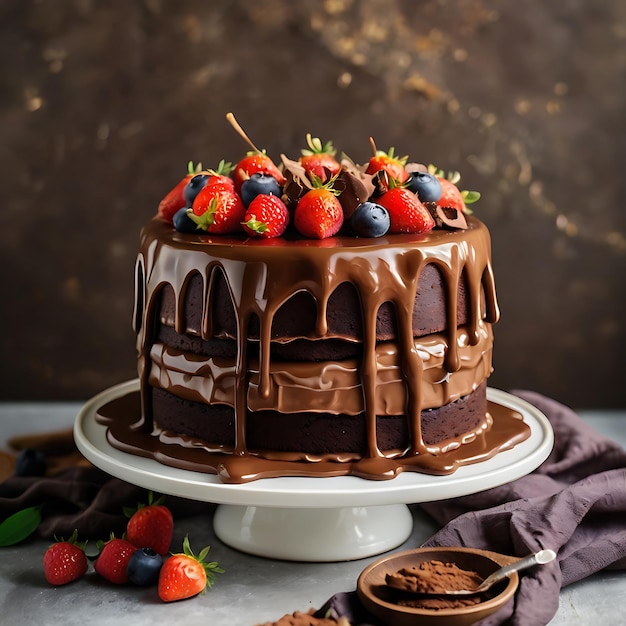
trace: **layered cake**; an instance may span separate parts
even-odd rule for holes
[[[223,161],[216,169],[193,168],[164,198],[157,213],[144,227],[137,261],[134,324],[137,335],[139,397],[105,407],[98,418],[109,425],[109,440],[115,445],[173,465],[218,474],[225,482],[242,482],[262,477],[355,475],[386,480],[405,470],[445,474],[464,463],[485,459],[527,437],[529,431],[519,418],[488,402],[485,389],[492,370],[492,325],[499,319],[487,227],[467,210],[467,202],[478,195],[464,193],[438,170],[377,150],[362,167],[345,158],[338,162],[332,145],[307,136],[307,147],[296,161],[282,155],[278,166],[255,147],[233,167]]]

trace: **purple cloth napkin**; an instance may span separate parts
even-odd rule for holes
[[[111,476],[92,466],[78,466],[69,468],[55,475],[43,477],[11,477],[0,484],[0,520],[22,509],[43,504],[42,521],[37,531],[38,536],[48,539],[55,537],[69,537],[76,528],[81,540],[92,539],[106,540],[112,531],[119,537],[125,529],[127,520],[122,508],[135,506],[140,502],[147,503],[147,491]],[[167,496],[166,504],[172,511],[174,518],[207,511],[212,505],[193,501],[173,496]]]
[[[490,550],[521,557],[541,549],[552,549],[558,553],[557,561],[520,573],[520,587],[514,598],[496,613],[482,621],[480,625],[542,626],[550,621],[558,609],[560,588],[606,568],[626,568],[626,452],[616,443],[598,434],[571,410],[555,401],[533,392],[518,391],[514,394],[534,405],[547,416],[554,430],[555,445],[548,459],[534,472],[511,483],[472,495],[422,505],[423,509],[444,527],[426,542],[424,546],[464,546]],[[334,595],[319,612],[330,610],[336,615],[346,615],[353,624],[378,624],[375,620],[365,618],[352,608],[358,601],[353,593]]]

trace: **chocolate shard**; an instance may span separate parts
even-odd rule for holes
[[[405,170],[410,174],[417,172],[428,172],[428,168],[426,165],[419,163],[407,163],[405,166]]]
[[[443,229],[457,229],[464,230],[468,228],[468,225],[464,213],[455,208],[447,207],[442,207],[433,202],[425,203],[424,204],[429,211],[435,221],[435,227]]]
[[[346,220],[350,218],[358,205],[368,200],[374,192],[375,188],[372,182],[372,176],[360,171],[350,160],[344,159],[341,164],[341,169],[336,179],[335,188],[340,191],[339,200],[342,206]]]
[[[295,205],[300,197],[307,191],[313,188],[312,184],[308,177],[304,168],[298,161],[291,160],[285,155],[281,153],[281,158],[285,174],[286,182],[283,187],[283,201],[289,206]]]

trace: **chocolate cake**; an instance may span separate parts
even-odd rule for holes
[[[461,463],[485,458],[527,436],[522,426],[505,442],[483,444],[495,418],[486,398],[486,382],[492,370],[492,326],[499,318],[491,261],[489,229],[469,214],[457,186],[431,170],[379,152],[363,168],[345,160],[333,167],[332,146],[307,137],[311,153],[324,156],[324,165],[313,174],[305,157],[295,162],[284,156],[279,169],[259,150],[241,160],[232,172],[223,162],[217,170],[193,170],[173,189],[144,228],[136,268],[135,316],[141,408],[132,430],[150,434],[153,444],[131,444],[113,423],[111,440],[146,455],[161,447],[156,457],[167,463],[219,474],[227,483],[284,475],[326,476],[352,474],[375,479],[391,478],[404,469],[448,474]],[[270,186],[250,192],[251,182]],[[471,448],[480,439],[479,451]]]

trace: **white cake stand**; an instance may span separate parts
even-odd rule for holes
[[[83,406],[75,421],[74,436],[78,448],[89,461],[111,475],[146,489],[201,501],[219,503],[213,521],[216,534],[225,544],[250,554],[278,559],[317,562],[352,560],[383,553],[400,545],[412,534],[413,519],[407,504],[433,501],[466,495],[508,483],[533,471],[547,458],[553,446],[553,431],[547,418],[533,406],[514,396],[495,389],[488,389],[488,399],[520,412],[531,431],[530,437],[510,450],[505,451],[484,462],[460,467],[454,474],[441,477],[405,471],[392,480],[374,481],[351,476],[323,478],[292,477],[263,479],[243,484],[223,484],[217,476],[165,466],[152,459],[137,456],[117,450],[107,442],[106,427],[97,423],[95,417],[98,408],[116,398],[138,389],[138,380],[133,380],[108,389],[94,397]]]

